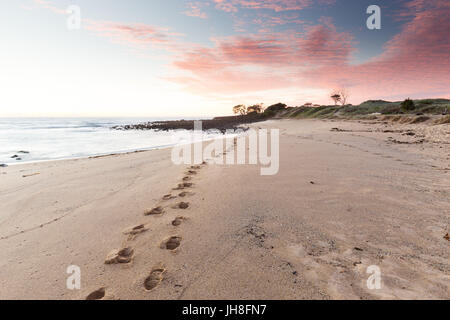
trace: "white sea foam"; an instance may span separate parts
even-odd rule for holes
[[[133,151],[169,147],[173,145],[172,133],[161,131],[157,132],[153,130],[143,131],[126,131],[110,130],[115,125],[132,124],[163,119],[145,118],[147,119],[86,118],[0,118],[0,163],[11,164],[48,160],[74,158]],[[211,135],[205,135],[204,139],[211,138]],[[18,156],[22,160],[16,160]]]

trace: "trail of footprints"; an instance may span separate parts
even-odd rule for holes
[[[195,194],[188,190],[193,187],[192,179],[207,162],[203,162],[202,165],[198,165],[189,167],[181,182],[173,190],[176,194],[169,193],[162,197],[161,204],[144,212],[144,216],[161,216],[171,209],[180,210],[184,210],[190,207],[190,202],[180,201],[174,204],[169,202],[175,199],[185,198]],[[112,250],[107,256],[104,263],[108,265],[115,264],[129,264],[133,260],[135,253],[134,249],[130,246],[126,246],[122,248]],[[165,266],[160,263],[152,268],[150,272],[146,277],[144,281],[143,286],[146,291],[150,291],[154,289],[163,281],[166,270]],[[182,237],[177,235],[165,238],[160,245],[160,248],[169,251],[174,252],[181,246]],[[149,230],[144,223],[129,228],[123,231],[123,234],[128,236],[127,241],[131,241],[141,234]],[[88,295],[85,300],[101,300],[106,298],[106,287],[101,287]],[[187,219],[184,216],[178,216],[171,221],[171,226],[178,227]]]

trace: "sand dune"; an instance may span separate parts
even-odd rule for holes
[[[279,174],[272,176],[260,176],[259,166],[203,164],[199,166],[175,166],[170,159],[170,150],[158,150],[99,158],[61,161],[13,166],[0,169],[0,299],[327,299],[450,299],[450,243],[444,236],[449,232],[450,210],[449,125],[435,126],[312,120],[280,120],[254,124],[254,127],[281,129]],[[66,270],[71,264],[81,268],[81,290],[67,290]],[[368,266],[379,266],[383,287],[373,290],[367,288]]]

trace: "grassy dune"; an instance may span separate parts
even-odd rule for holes
[[[305,107],[300,107],[290,108],[279,114],[279,116],[291,118],[369,118],[381,115],[391,116],[388,120],[397,121],[414,121],[421,122],[429,120],[429,116],[445,115],[445,117],[439,119],[439,123],[449,123],[450,119],[450,100],[446,99],[425,99],[423,100],[414,100],[414,108],[406,111],[401,107],[401,102],[391,102],[380,100],[369,100],[359,105],[335,106]],[[415,116],[409,119],[408,116]]]

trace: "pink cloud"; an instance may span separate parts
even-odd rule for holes
[[[174,63],[175,67],[191,75],[185,75],[182,80],[187,89],[196,93],[238,94],[252,91],[261,91],[282,88],[313,88],[329,90],[343,86],[349,88],[353,97],[352,102],[357,103],[367,99],[376,99],[389,97],[426,96],[450,96],[450,39],[447,34],[450,29],[450,6],[445,1],[436,1],[430,6],[429,2],[416,0],[413,7],[411,3],[407,6],[412,17],[403,27],[402,31],[386,43],[383,53],[367,62],[357,65],[350,64],[350,57],[355,48],[351,34],[338,31],[329,19],[321,19],[321,24],[307,27],[305,33],[264,34],[215,39],[215,46],[211,48],[198,48],[180,56]],[[321,102],[327,102],[326,95]],[[172,79],[178,82],[182,78]]]
[[[403,30],[386,44],[383,54],[363,64],[352,66],[345,64],[339,64],[332,68],[327,67],[307,73],[311,81],[322,86],[330,86],[344,85],[352,87],[361,99],[389,96],[396,97],[403,96],[426,95],[430,96],[450,93],[450,39],[448,35],[450,28],[450,22],[447,18],[450,14],[450,7],[446,5],[437,7],[431,10],[420,10],[415,13],[414,18],[403,26]],[[422,8],[423,1],[416,1],[418,8]]]
[[[218,8],[226,11],[230,11],[229,8],[233,8],[232,12],[233,11],[237,11],[237,7],[252,9],[268,9],[278,11],[301,10],[311,5],[313,0],[214,0],[218,6]]]
[[[238,94],[250,91],[272,90],[301,85],[301,70],[310,70],[329,65],[347,62],[353,49],[351,45],[352,37],[345,33],[340,33],[331,25],[318,25],[307,29],[306,34],[302,37],[295,33],[283,33],[214,39],[215,44],[214,48],[197,48],[187,53],[180,54],[179,58],[174,62],[174,66],[180,70],[191,74],[173,78],[171,80],[185,85],[186,89],[194,93],[211,92],[218,94]]]
[[[100,36],[109,38],[114,42],[126,44],[147,45],[145,44],[166,45],[171,41],[170,36],[175,35],[170,33],[165,29],[158,28],[144,24],[138,23],[127,24],[107,21],[95,21],[89,20],[89,23],[86,28],[94,32]]]
[[[267,14],[262,14],[252,21],[256,24],[265,27],[271,27],[290,24],[303,24],[306,22],[300,19],[298,14],[287,14],[279,16],[274,16]]]
[[[277,12],[285,11],[302,10],[314,4],[314,0],[213,0],[216,4],[216,8],[229,12],[237,12],[239,7],[243,8],[252,9],[266,9],[273,10]],[[329,5],[334,4],[336,0],[319,0],[318,3],[322,5]]]
[[[330,90],[336,87],[348,87],[352,94],[352,103],[358,103],[363,100],[393,97],[433,97],[438,95],[450,97],[450,39],[448,35],[450,28],[450,2],[443,0],[415,0],[405,3],[405,10],[398,16],[409,19],[400,32],[385,44],[383,53],[362,64],[354,65],[350,63],[351,54],[356,50],[351,34],[337,30],[330,18],[321,18],[318,25],[306,25],[303,32],[288,31],[277,33],[261,29],[259,34],[214,38],[212,47],[200,46],[180,42],[178,35],[168,29],[139,23],[125,23],[85,20],[87,29],[99,36],[107,38],[116,43],[134,46],[154,46],[175,52],[175,58],[171,65],[174,75],[164,78],[183,85],[190,92],[201,95],[245,95],[268,90],[305,91],[317,89]],[[306,7],[310,1],[267,0],[263,1],[237,0],[214,0],[215,5],[222,10],[233,12],[241,8],[260,8],[278,11],[287,11]],[[260,14],[261,25],[272,26],[288,23],[302,23],[295,13],[286,12],[276,17]],[[45,0],[34,0],[42,6],[58,13],[63,12]],[[198,8],[195,1],[188,5],[194,17]],[[328,98],[324,95],[323,100],[314,102],[326,103]],[[334,1],[322,0],[322,3],[334,3]]]
[[[66,10],[61,9],[53,5],[50,1],[42,0],[33,0],[34,3],[39,6],[43,8],[48,9],[57,14],[66,14]]]
[[[183,13],[188,16],[202,18],[202,19],[206,19],[207,18],[207,14],[204,12],[202,10],[204,5],[208,6],[210,4],[197,1],[193,2],[188,2],[187,4],[188,10]]]

